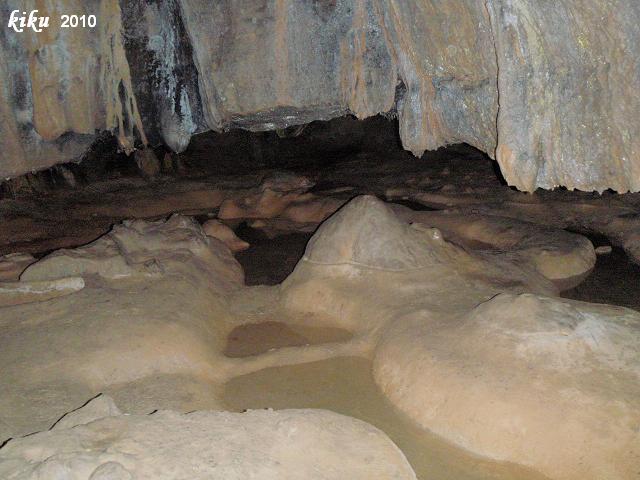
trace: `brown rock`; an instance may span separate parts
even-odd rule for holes
[[[160,162],[154,152],[150,149],[144,149],[140,150],[136,150],[134,154],[134,158],[138,168],[144,176],[148,178],[152,178],[158,175],[161,170],[161,166]]]
[[[224,243],[233,252],[243,251],[250,247],[250,244],[241,239],[235,234],[231,228],[217,220],[213,219],[204,223],[202,227],[206,235],[210,237],[216,238]]]

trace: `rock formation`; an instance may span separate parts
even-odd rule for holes
[[[232,229],[218,220],[213,219],[203,223],[203,230],[207,236],[221,240],[233,253],[245,250],[251,245],[241,239],[234,233]]]
[[[4,153],[0,166],[0,177],[11,177],[80,157],[99,131],[113,131],[126,151],[162,141],[176,151],[184,151],[193,133],[238,127],[254,130],[271,130],[351,113],[361,118],[382,112],[398,114],[403,145],[416,154],[451,143],[467,142],[495,157],[509,183],[525,191],[560,186],[589,190],[640,191],[640,135],[636,120],[640,114],[638,57],[640,5],[629,0],[609,0],[586,5],[579,0],[563,0],[555,2],[492,0],[419,0],[311,1],[271,0],[258,4],[225,0],[211,4],[202,0],[122,1],[101,0],[88,3],[62,0],[46,3],[9,0],[0,7],[1,18],[8,19],[12,11],[39,8],[39,16],[52,16],[52,26],[44,32],[1,30],[0,145]],[[60,29],[57,18],[62,12],[97,15],[97,28]]]
[[[190,218],[177,215],[165,221],[152,222],[132,221],[117,226],[107,235],[84,247],[57,251],[28,267],[14,287],[28,289],[35,285],[55,283],[79,276],[84,289],[44,303],[30,303],[1,307],[0,325],[2,336],[3,388],[0,392],[0,437],[6,438],[39,430],[88,398],[106,390],[126,406],[133,404],[144,410],[146,399],[152,399],[155,408],[186,407],[192,399],[196,401],[187,408],[213,408],[216,404],[211,380],[225,377],[225,367],[216,361],[224,347],[226,317],[230,315],[225,298],[243,286],[243,272],[223,242],[206,236],[199,225]],[[159,403],[158,395],[166,400]]]
[[[582,235],[575,234],[556,228],[525,222],[512,218],[488,215],[481,215],[467,210],[463,213],[449,210],[434,212],[425,211],[419,212],[400,206],[394,206],[394,210],[404,221],[429,225],[441,230],[448,241],[498,257],[508,257],[510,261],[522,265],[530,265],[543,276],[553,282],[562,290],[570,289],[580,283],[592,271],[596,261],[596,254],[590,241]]]
[[[410,226],[394,215],[391,209],[372,197],[358,197],[320,226],[293,274],[282,284],[284,306],[317,324],[335,325],[356,332],[355,339],[369,346],[363,350],[373,357],[375,380],[391,401],[420,425],[479,455],[529,466],[554,479],[631,479],[640,464],[638,375],[640,371],[640,313],[627,309],[558,299],[542,274],[546,271],[535,259],[540,253],[520,256],[519,268],[509,267],[519,254],[517,241],[508,261],[481,251],[465,250],[450,243],[440,230],[417,224]],[[528,242],[541,248],[542,234],[536,239],[530,225],[513,223],[510,235],[497,235],[502,242],[528,234]],[[421,219],[448,227],[459,222],[444,222],[439,213]],[[577,246],[576,259],[583,259],[581,240],[568,238],[568,244]],[[553,251],[562,238],[550,235],[546,250]],[[570,260],[567,271],[585,268],[584,264]],[[477,221],[461,225],[472,230]],[[463,235],[465,227],[453,231]]]
[[[128,480],[147,478],[172,478],[242,480],[249,478],[280,479],[340,480],[346,478],[357,480],[415,480],[415,475],[403,454],[382,432],[364,422],[327,411],[313,410],[253,411],[240,414],[236,413],[201,411],[184,414],[171,411],[160,411],[150,415],[122,415],[109,397],[100,396],[82,408],[65,416],[51,430],[11,441],[0,450],[0,477],[9,480],[63,479],[72,480]]]
[[[84,288],[40,303],[37,298],[0,308],[0,383],[0,441],[49,428],[59,417],[101,392],[111,395],[122,410],[134,415],[122,416],[106,401],[107,418],[69,429],[77,419],[91,417],[93,409],[66,416],[49,432],[12,440],[0,450],[0,467],[24,478],[72,470],[75,475],[102,475],[114,460],[127,470],[155,465],[149,452],[164,451],[164,440],[197,447],[199,459],[216,453],[211,445],[234,443],[241,432],[260,431],[260,446],[281,438],[272,430],[292,413],[259,412],[242,415],[214,413],[139,415],[155,410],[222,410],[220,390],[229,379],[262,369],[345,356],[359,356],[373,360],[373,378],[387,398],[417,424],[478,455],[526,466],[554,480],[629,480],[640,468],[640,445],[637,432],[640,421],[640,313],[628,309],[559,299],[557,282],[579,276],[593,264],[593,247],[584,237],[524,222],[478,215],[465,222],[457,212],[411,212],[369,196],[356,197],[319,226],[292,274],[281,285],[250,287],[243,285],[243,272],[224,243],[207,235],[192,218],[176,215],[164,221],[127,221],[88,246],[55,252],[28,266],[13,286],[27,288],[34,284],[81,277]],[[224,356],[227,336],[242,326],[275,319],[302,327],[332,327],[347,331],[322,343],[262,350],[248,357]],[[324,443],[315,440],[317,423],[305,420],[322,413],[300,413],[300,439],[310,442],[305,454],[324,456]],[[111,457],[131,439],[148,447],[132,452],[131,464]],[[375,468],[393,479],[398,457],[383,452],[389,462]],[[167,450],[176,451],[176,469],[192,454],[171,443]],[[335,446],[338,438],[357,446],[348,428],[325,444]],[[253,457],[239,456],[239,466],[252,467]],[[126,433],[118,439],[100,436],[113,430]],[[103,445],[78,454],[78,447]],[[243,436],[237,445],[255,445]]]

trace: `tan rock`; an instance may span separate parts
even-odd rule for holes
[[[517,292],[534,291],[540,293],[552,294],[557,291],[550,281],[531,268],[522,268],[506,261],[475,254],[447,241],[438,229],[419,224],[411,225],[396,215],[391,207],[373,196],[362,196],[354,199],[321,225],[308,243],[305,253],[293,272],[282,284],[282,303],[295,315],[310,318],[361,333],[365,336],[379,335],[382,328],[402,311],[422,308],[439,311],[462,311],[505,290]]]
[[[406,221],[423,223],[441,229],[446,239],[473,250],[480,251],[490,255],[508,257],[508,261],[529,266],[551,281],[562,290],[570,289],[580,283],[591,271],[595,265],[596,257],[593,245],[586,237],[557,228],[494,215],[474,213],[472,208],[449,211],[416,211],[396,205],[393,210]]]
[[[266,218],[273,218],[282,214],[289,205],[299,200],[308,198],[308,194],[293,192],[281,192],[265,189],[255,193],[251,193],[245,197],[227,199],[221,203],[218,217],[222,219],[243,219]]]
[[[56,430],[72,428],[76,426],[85,424],[108,417],[117,416],[122,414],[112,398],[104,394],[100,394],[81,407],[66,414],[62,417],[52,426],[52,430]]]
[[[515,223],[476,224],[471,220],[467,238],[482,238],[483,232],[489,234],[506,249],[504,256],[475,253],[450,244],[439,230],[403,222],[392,209],[373,197],[358,197],[324,223],[309,242],[305,255],[281,287],[284,307],[316,325],[340,326],[353,332],[352,350],[374,358],[374,378],[389,400],[420,425],[473,452],[493,459],[525,465],[554,479],[628,479],[640,465],[640,443],[636,432],[640,421],[639,387],[640,363],[640,315],[628,309],[561,300],[536,269],[514,266],[508,246],[517,254],[520,240],[543,249],[544,235],[526,237],[537,230]],[[501,237],[495,234],[499,225],[514,230]],[[549,238],[550,244],[570,239],[561,235]],[[578,236],[570,249],[584,243]]]
[[[36,302],[42,302],[56,298],[67,296],[82,290],[85,286],[84,280],[79,277],[68,277],[52,280],[36,281],[28,282],[24,281],[16,282],[0,282],[0,307],[5,307]]]
[[[28,268],[34,278],[79,273],[88,284],[71,297],[53,299],[45,306],[29,304],[3,308],[0,324],[2,334],[0,408],[0,439],[48,428],[62,414],[100,392],[108,392],[137,412],[158,408],[186,410],[220,408],[218,388],[230,378],[263,369],[342,356],[361,356],[374,359],[374,378],[388,398],[418,424],[479,455],[523,464],[558,480],[628,479],[640,466],[637,441],[640,315],[627,309],[562,300],[554,296],[558,289],[532,262],[544,248],[568,254],[586,247],[581,236],[545,235],[518,222],[489,221],[482,215],[435,228],[426,221],[412,224],[401,210],[368,195],[349,202],[319,227],[294,271],[280,287],[244,287],[241,270],[225,244],[206,235],[195,221],[178,215],[165,222],[128,221],[117,227],[89,252],[53,255]],[[226,335],[235,327],[267,318],[291,318],[304,327],[340,327],[351,334],[327,343],[277,349],[245,358],[225,358]],[[102,457],[88,471],[123,473],[130,465],[119,461],[121,469]],[[501,254],[449,241],[448,230],[465,240],[488,244]],[[47,464],[43,455],[42,474],[52,475],[67,464],[58,457]],[[129,274],[121,278],[110,274],[110,265],[124,265]],[[95,423],[62,431],[92,435]],[[181,424],[175,438],[188,445],[189,428]],[[140,420],[131,431],[142,431],[151,416]],[[147,451],[156,451],[143,438],[135,438]],[[120,421],[120,417],[110,417],[105,425]]]
[[[205,222],[202,226],[206,235],[210,237],[216,238],[228,246],[231,251],[235,253],[236,252],[245,250],[250,247],[250,244],[237,237],[233,230],[218,220],[212,219]]]
[[[223,356],[227,323],[232,316],[226,298],[244,285],[242,270],[225,244],[207,236],[193,219],[177,215],[165,221],[149,222],[138,220],[125,222],[91,245],[80,249],[56,252],[33,265],[24,275],[31,280],[15,283],[23,288],[35,284],[64,282],[71,272],[81,276],[84,288],[71,295],[51,299],[46,302],[0,307],[2,383],[7,388],[0,389],[0,437],[4,439],[50,427],[61,415],[99,393],[111,391],[133,409],[151,403],[153,407],[216,408],[215,383],[229,377],[229,368]]]
[[[0,476],[17,480],[65,478],[71,480],[94,480],[146,478],[167,479],[183,478],[198,479],[243,480],[252,477],[268,480],[305,478],[311,480],[415,480],[415,475],[402,453],[382,432],[364,422],[327,411],[313,410],[250,411],[243,414],[201,411],[185,414],[169,411],[160,411],[150,415],[120,415],[111,408],[101,419],[94,419],[96,412],[85,414],[81,410],[94,409],[93,404],[105,397],[100,397],[76,412],[78,424],[91,422],[77,427],[58,424],[54,430],[12,440],[0,450]]]
[[[17,253],[7,254],[9,255],[0,256],[0,282],[8,282],[17,281],[22,273],[28,266],[37,260],[30,254]]]
[[[640,420],[640,347],[640,314],[628,309],[532,295],[502,294],[462,315],[440,318],[428,312],[418,312],[397,323],[385,338],[376,353],[374,371],[376,381],[392,402],[422,426],[475,453],[495,459],[527,465],[554,479],[631,479],[640,464],[640,441],[637,430]]]

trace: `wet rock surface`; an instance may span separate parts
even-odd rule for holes
[[[223,409],[222,388],[232,378],[271,368],[351,356],[373,360],[373,378],[391,403],[419,427],[430,429],[456,445],[490,459],[519,464],[557,480],[612,478],[626,480],[638,467],[640,447],[637,443],[638,393],[640,314],[629,309],[559,299],[554,276],[536,262],[538,251],[565,251],[569,257],[585,243],[593,256],[593,245],[578,235],[518,222],[479,217],[476,223],[442,222],[437,212],[415,212],[368,195],[355,197],[318,227],[293,271],[281,285],[248,287],[243,283],[243,272],[225,243],[208,236],[196,220],[179,214],[162,221],[128,220],[114,227],[110,233],[87,246],[53,252],[26,268],[18,285],[78,276],[87,284],[82,290],[42,303],[35,300],[0,308],[2,382],[10,387],[0,391],[0,432],[4,439],[46,429],[62,415],[102,391],[112,395],[121,410],[135,415],[159,409],[183,411]],[[76,415],[63,418],[61,429],[10,441],[0,452],[0,457],[18,449],[16,455],[0,461],[0,467],[30,475],[34,468],[67,468],[78,476],[85,473],[79,466],[46,462],[22,467],[20,445],[42,440],[45,445],[59,434],[76,446],[77,435],[91,435],[94,428],[133,421],[142,432],[155,416],[121,417],[112,409],[115,416],[66,431]],[[324,332],[322,340],[303,342],[304,334],[270,348],[229,356],[229,336],[273,320],[297,326],[299,332]],[[107,461],[99,454],[88,461],[92,472]],[[555,259],[573,273],[576,261]],[[178,422],[176,430],[190,436],[190,428]],[[184,419],[180,414],[167,412],[165,420]],[[242,468],[251,466],[251,457],[239,459]],[[493,237],[499,254],[486,248]],[[584,448],[598,452],[584,459]],[[486,240],[478,247],[478,235]],[[396,468],[391,460],[384,468]],[[151,442],[163,435],[150,435]],[[508,234],[494,235],[503,228]]]
[[[139,478],[245,479],[254,476],[267,479],[290,479],[302,477],[312,479],[378,479],[409,480],[417,478],[402,453],[383,433],[370,425],[352,418],[321,410],[250,411],[245,413],[213,412],[201,411],[184,414],[163,410],[149,415],[122,415],[110,398],[101,396],[63,418],[52,430],[9,442],[0,451],[0,473],[4,478],[18,480],[46,478],[66,478],[72,480],[122,480]]]
[[[9,280],[1,286],[0,333],[0,378],[0,440],[47,429],[59,418],[101,392],[112,396],[120,411],[141,416],[159,408],[183,412],[225,409],[225,386],[239,378],[265,378],[275,371],[330,364],[337,368],[357,356],[373,374],[368,380],[386,404],[416,429],[430,428],[453,444],[450,449],[483,456],[487,472],[502,461],[543,474],[551,479],[627,478],[637,465],[637,444],[630,434],[637,424],[637,313],[622,308],[587,304],[558,298],[559,291],[579,283],[597,263],[585,282],[563,293],[566,297],[637,307],[637,275],[631,262],[640,202],[637,195],[591,194],[565,191],[521,193],[506,187],[494,173],[495,164],[472,148],[460,146],[425,155],[421,161],[388,146],[393,139],[381,118],[361,123],[343,118],[335,123],[308,125],[302,133],[258,134],[204,135],[182,155],[154,152],[162,161],[157,176],[150,177],[130,159],[108,157],[112,165],[101,172],[75,164],[5,184],[0,191],[0,253],[31,252],[3,257],[0,267]],[[46,298],[56,282],[83,281],[83,287]],[[622,258],[628,268],[603,272],[603,262]],[[475,473],[468,478],[538,478],[506,473],[502,477]],[[595,257],[594,246],[614,245],[612,254]],[[549,419],[567,417],[566,429],[550,426]],[[583,416],[567,406],[573,401],[586,405]],[[246,250],[231,253],[238,240],[251,244]],[[599,451],[584,461],[582,446]],[[458,410],[437,407],[444,398]],[[235,214],[219,218],[224,204]],[[333,137],[325,150],[312,147]],[[578,232],[601,233],[587,238]],[[537,414],[544,404],[549,415]]]
[[[636,398],[638,386],[638,359],[637,338],[640,333],[640,315],[632,310],[531,295],[501,294],[458,317],[437,316],[427,310],[395,323],[375,355],[374,372],[377,382],[393,403],[425,427],[478,454],[530,466],[552,478],[607,478],[632,479],[640,458],[636,426],[639,419]],[[584,451],[590,451],[589,461],[583,458]]]
[[[640,332],[640,314],[630,309],[560,300],[536,268],[530,269],[520,260],[517,268],[479,251],[459,249],[432,228],[405,230],[391,209],[372,197],[357,197],[324,223],[309,243],[304,257],[283,284],[284,306],[304,316],[360,332],[356,337],[373,342],[374,377],[390,401],[422,426],[479,455],[529,466],[552,478],[632,478],[640,460],[637,425],[640,420],[637,395],[640,354],[637,345]],[[399,255],[408,260],[402,264],[385,264]],[[376,216],[376,222],[368,221],[367,214]],[[586,460],[583,451],[595,452]]]

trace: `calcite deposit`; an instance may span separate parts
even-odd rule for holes
[[[413,423],[474,454],[526,467],[554,480],[631,480],[640,468],[640,444],[637,431],[640,424],[640,313],[625,308],[559,299],[560,284],[590,270],[595,256],[592,244],[582,236],[531,223],[479,214],[465,217],[458,212],[417,212],[367,196],[355,197],[320,225],[292,273],[280,286],[244,286],[242,270],[225,243],[208,235],[194,219],[180,215],[157,221],[127,220],[85,247],[56,251],[28,266],[12,286],[28,290],[35,285],[78,278],[84,287],[47,300],[29,297],[17,304],[0,305],[0,441],[13,438],[0,449],[0,473],[8,472],[18,479],[63,473],[82,478],[115,470],[122,475],[163,465],[154,452],[172,452],[166,468],[186,468],[218,454],[210,445],[235,445],[216,465],[231,458],[239,470],[290,465],[294,472],[307,472],[307,463],[287,463],[286,458],[316,458],[339,478],[377,477],[372,472],[385,472],[381,478],[412,478],[397,452],[380,433],[354,421],[319,412],[176,413],[225,409],[221,392],[231,379],[263,369],[341,357],[362,357],[373,362],[373,378],[388,400]],[[229,355],[229,336],[273,319],[300,329],[325,328],[336,330],[319,342],[292,341],[279,348],[256,349],[245,355]],[[100,393],[111,395],[125,416],[106,401],[106,418],[90,421],[92,409],[66,414]],[[298,419],[279,449],[270,449],[257,460],[250,453],[278,443],[291,415]],[[363,460],[358,438],[363,429],[377,446]],[[330,454],[341,443],[350,460],[336,463]],[[336,435],[326,436],[334,418]],[[79,417],[90,423],[73,427]]]
[[[17,281],[22,273],[28,266],[37,260],[30,254],[14,253],[9,255],[0,256],[0,282]]]
[[[232,229],[218,220],[213,219],[203,223],[203,229],[206,235],[210,237],[215,238],[223,242],[234,253],[239,251],[246,250],[251,245],[241,239],[234,233]]]
[[[535,257],[554,250],[563,237],[551,235],[545,249],[539,242],[551,231],[540,231],[537,240],[533,224],[510,224],[511,232],[500,239],[519,238],[535,247],[524,256],[516,241],[505,259],[487,252],[486,244],[475,251],[470,241],[484,230],[501,226],[488,219],[481,229],[477,222],[445,222],[436,212],[431,223],[445,227],[454,235],[429,226],[429,215],[412,214],[414,225],[403,222],[391,209],[372,197],[358,197],[320,226],[292,275],[282,284],[284,306],[317,324],[335,325],[355,332],[354,347],[373,358],[375,380],[391,401],[420,425],[477,454],[532,467],[552,479],[631,479],[640,464],[640,442],[636,431],[640,416],[638,397],[640,314],[630,309],[557,299],[552,281],[558,272],[541,268]],[[575,246],[577,263],[569,259],[565,276],[587,267],[592,260],[582,264],[581,241],[576,238],[565,243]],[[467,250],[452,244],[448,240],[467,239]],[[593,246],[587,248],[587,257],[594,257]]]
[[[237,1],[171,0],[91,1],[58,0],[51,2],[8,0],[0,8],[0,15],[5,22],[13,11],[39,10],[39,16],[52,16],[51,26],[44,32],[0,30],[1,65],[0,112],[1,177],[11,177],[81,157],[100,131],[113,131],[125,151],[162,142],[178,153],[186,148],[192,135],[210,129],[218,131],[236,127],[257,130],[271,130],[349,114],[362,118],[383,112],[398,116],[403,145],[416,154],[448,144],[466,142],[496,158],[507,182],[525,191],[562,186],[587,190],[640,191],[640,137],[636,120],[640,114],[639,74],[640,5],[629,0],[580,1],[434,0]],[[62,12],[97,15],[96,28],[61,29],[58,18]]]
[[[305,478],[311,480],[415,480],[416,476],[402,453],[381,431],[361,421],[326,411],[313,410],[254,411],[242,413],[200,411],[187,414],[164,410],[150,415],[123,415],[109,397],[102,396],[64,417],[49,431],[12,441],[0,451],[0,475],[7,480],[65,479],[70,480],[124,480],[162,478],[204,480],[244,480],[251,478],[273,480]]]

